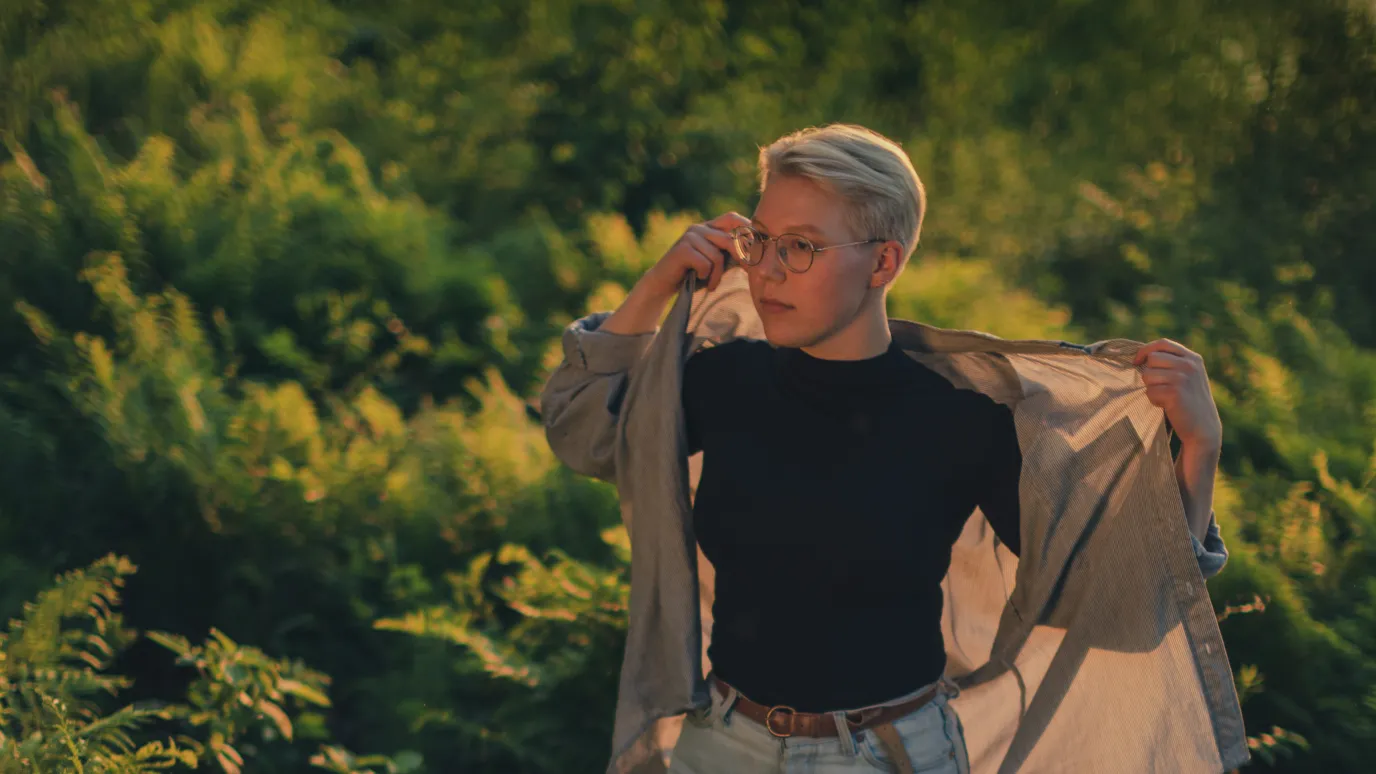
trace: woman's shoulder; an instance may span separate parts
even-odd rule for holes
[[[690,356],[685,367],[683,384],[686,392],[754,381],[766,375],[774,349],[767,341],[743,338],[720,344],[705,346]]]
[[[705,346],[690,356],[688,362],[690,367],[694,367],[698,370],[707,370],[727,368],[736,368],[750,364],[768,362],[772,356],[773,348],[766,340],[739,338],[725,343]]]
[[[687,420],[690,449],[701,449],[701,438],[709,432],[708,428],[720,421],[731,421],[739,409],[722,412],[723,407],[744,406],[743,402],[730,400],[731,396],[746,395],[758,390],[769,371],[769,364],[773,349],[765,340],[737,339],[730,342],[704,347],[690,356],[685,367],[682,384],[682,398]]]

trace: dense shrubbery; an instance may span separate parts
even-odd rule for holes
[[[0,770],[147,771],[169,766],[231,771],[596,771],[605,760],[623,624],[627,548],[610,487],[574,477],[551,458],[531,398],[555,358],[558,328],[590,309],[608,308],[695,216],[751,206],[755,146],[803,125],[841,119],[865,123],[904,142],[927,183],[931,201],[923,245],[892,296],[894,315],[1022,338],[1174,337],[1206,354],[1227,433],[1218,509],[1234,558],[1212,585],[1259,760],[1279,771],[1357,771],[1376,754],[1376,361],[1376,228],[1376,35],[1369,9],[1343,3],[1037,3],[1025,10],[996,2],[643,3],[537,0],[517,10],[339,0],[156,0],[134,4],[9,0],[0,14],[0,546],[0,611],[18,618],[0,644]]]

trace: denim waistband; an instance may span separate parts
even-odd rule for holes
[[[949,694],[954,692],[954,685],[943,674],[943,676],[910,692],[892,699],[877,703],[863,706],[837,709],[835,712],[849,713],[891,706],[904,703],[917,697],[936,687],[943,687]],[[708,678],[709,683],[714,680],[728,687],[735,688],[710,672]],[[738,695],[745,696],[737,690]]]

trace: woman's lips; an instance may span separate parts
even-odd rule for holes
[[[793,307],[778,301],[766,299],[760,301],[759,305],[762,312],[779,313],[792,310]]]

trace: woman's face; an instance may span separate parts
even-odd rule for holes
[[[785,268],[778,259],[772,242],[758,265],[745,267],[753,300],[769,341],[776,346],[804,348],[824,342],[856,321],[866,302],[878,294],[881,304],[884,278],[875,286],[877,255],[884,244],[857,245],[816,253],[809,269],[800,274]],[[874,235],[853,233],[845,222],[843,203],[836,196],[804,178],[783,176],[769,178],[752,219],[752,225],[767,238],[789,233],[807,237],[819,248],[867,239]]]

